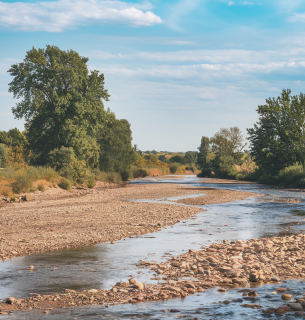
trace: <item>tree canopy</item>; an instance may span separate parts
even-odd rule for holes
[[[291,90],[283,90],[280,97],[267,99],[265,104],[258,107],[257,111],[259,115],[259,120],[255,123],[253,128],[247,129],[249,136],[251,156],[254,156],[256,162],[262,170],[271,174],[276,174],[282,169],[297,162],[304,163],[305,157],[305,97],[302,93],[298,96],[291,96]]]
[[[102,100],[108,101],[109,96],[108,92],[104,87],[104,75],[95,70],[89,72],[87,66],[88,58],[82,57],[74,50],[64,51],[55,46],[48,46],[44,49],[34,49],[28,51],[23,62],[12,65],[8,72],[15,78],[9,85],[9,92],[13,92],[14,98],[21,99],[12,110],[17,119],[26,119],[27,136],[30,146],[36,156],[36,164],[45,164],[50,151],[63,147],[72,147],[77,157],[86,161],[87,165],[93,166],[98,163],[99,155],[99,147],[97,143],[97,135],[105,125],[106,114]]]

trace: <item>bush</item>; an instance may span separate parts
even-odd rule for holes
[[[63,178],[58,185],[61,188],[65,190],[71,190],[72,188],[72,182],[69,180],[65,178]]]
[[[38,190],[42,192],[46,191],[45,190],[45,186],[42,184],[38,184]]]
[[[121,172],[121,176],[123,181],[128,181],[128,180],[130,176],[130,174],[128,170],[125,170]]]
[[[180,164],[176,163],[172,163],[170,166],[170,173],[175,174],[178,170],[178,169],[180,166]]]
[[[147,171],[147,170],[141,168],[139,169],[134,169],[133,172],[133,178],[140,178],[145,177],[149,175]]]
[[[11,187],[13,192],[18,194],[26,191],[31,188],[32,184],[32,180],[28,175],[26,171],[22,170],[20,170],[16,175],[14,178],[13,183],[12,181],[10,185]]]
[[[93,188],[96,184],[96,179],[95,181],[94,177],[91,177],[87,180],[86,184],[88,188]]]
[[[10,202],[15,202],[16,200],[16,198],[15,197],[11,197],[10,200]]]

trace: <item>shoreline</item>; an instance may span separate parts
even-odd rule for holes
[[[239,291],[244,293],[240,299],[241,307],[261,309],[260,304],[246,304],[248,300],[256,301],[257,294],[255,290],[255,286],[271,283],[278,284],[285,280],[305,278],[305,268],[303,264],[305,249],[305,234],[256,239],[245,241],[238,241],[215,243],[198,251],[192,250],[178,256],[172,257],[165,262],[158,263],[152,262],[142,262],[142,265],[155,271],[155,277],[163,280],[162,284],[144,284],[136,281],[132,278],[127,282],[117,283],[110,290],[94,289],[77,292],[66,288],[65,292],[52,295],[43,295],[32,293],[30,298],[24,299],[15,299],[11,297],[4,302],[0,303],[0,314],[6,314],[13,311],[40,309],[45,313],[49,313],[53,308],[64,308],[91,305],[104,305],[104,306],[151,301],[162,301],[174,298],[184,298],[189,295],[201,293],[210,288],[217,287],[223,292],[231,288],[249,288]],[[285,305],[278,308],[270,308],[262,311],[266,313],[285,313],[293,311],[296,303],[288,303],[293,296],[285,295],[285,289],[279,289],[279,293],[283,293],[282,299],[287,300]],[[304,299],[297,299],[298,308],[302,308]],[[191,278],[194,280],[181,280],[185,277]]]

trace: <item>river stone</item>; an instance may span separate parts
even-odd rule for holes
[[[140,282],[136,282],[134,285],[134,289],[135,288],[139,290],[144,290],[144,284]]]
[[[7,304],[14,304],[14,303],[16,299],[13,297],[9,297],[6,301]]]
[[[287,305],[294,311],[303,311],[303,308],[301,304],[299,303],[288,303]]]
[[[281,282],[281,280],[278,276],[272,275],[271,277],[271,281],[280,282]]]
[[[282,294],[281,298],[284,300],[291,300],[292,296],[293,295],[287,294]]]

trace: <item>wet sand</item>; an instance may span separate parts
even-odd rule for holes
[[[187,196],[192,194],[207,193],[209,198],[205,203],[223,202],[244,199],[254,194],[246,192],[238,192],[223,190],[189,187],[170,184],[149,184],[137,185],[127,184],[114,187],[107,187],[100,185],[92,189],[75,189],[68,191],[57,188],[50,189],[43,193],[35,193],[32,201],[23,201],[16,203],[0,202],[0,259],[4,260],[9,258],[66,248],[77,247],[105,242],[111,242],[126,238],[153,232],[158,230],[162,227],[169,226],[177,223],[181,220],[186,220],[200,212],[202,208],[181,206],[174,204],[134,202],[129,201],[136,199],[163,199],[167,197]]]

